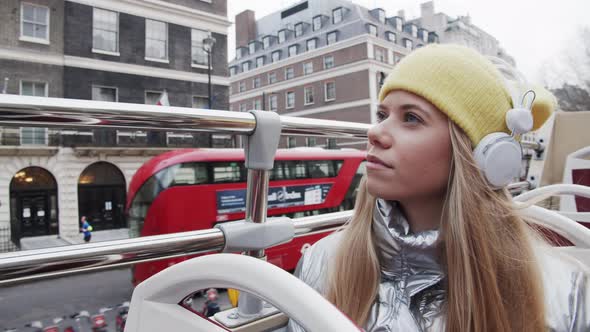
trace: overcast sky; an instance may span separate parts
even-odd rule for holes
[[[543,63],[550,63],[554,68],[556,62],[560,62],[562,55],[566,49],[575,50],[576,31],[585,26],[590,26],[590,0],[562,0],[556,1],[534,0],[434,0],[435,12],[443,12],[452,17],[470,14],[472,23],[494,36],[506,51],[515,58],[518,68],[526,75],[529,80],[538,83],[544,83],[540,68]],[[230,21],[235,22],[235,15],[246,9],[254,10],[257,19],[271,13],[285,8],[302,0],[228,0],[228,17]],[[352,0],[370,9],[378,7],[385,9],[387,17],[392,16],[399,10],[404,9],[407,19],[419,17],[421,0]],[[233,59],[235,52],[235,26],[231,25],[228,38],[229,60]]]

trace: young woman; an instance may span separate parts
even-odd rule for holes
[[[380,91],[376,123],[369,131],[366,175],[360,186],[354,214],[346,229],[326,237],[307,250],[301,260],[296,273],[302,280],[316,289],[366,331],[590,331],[589,287],[587,274],[573,261],[554,256],[535,234],[529,220],[524,220],[513,204],[504,184],[498,185],[496,175],[503,176],[503,160],[490,160],[485,170],[473,152],[489,141],[489,134],[499,132],[511,133],[507,126],[506,115],[513,105],[510,89],[502,75],[488,59],[468,48],[454,45],[429,45],[413,52],[394,67]],[[534,129],[541,127],[556,105],[552,95],[543,89],[534,89],[536,99],[526,112],[532,112]],[[303,331],[300,326],[291,320],[289,331]],[[505,138],[491,140],[495,144],[504,142]]]

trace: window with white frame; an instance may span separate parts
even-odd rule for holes
[[[310,62],[303,63],[303,74],[305,75],[309,75],[309,74],[313,73],[313,62],[310,61]]]
[[[385,23],[385,11],[383,10],[378,10],[378,19],[381,23]]]
[[[242,57],[242,47],[238,47],[237,49],[236,47],[236,59],[241,59]]]
[[[208,65],[208,58],[207,54],[203,48],[203,40],[208,37],[209,37],[209,33],[207,31],[195,29],[192,29],[191,36],[191,54],[192,64],[197,65]]]
[[[313,86],[308,86],[304,88],[304,105],[309,105],[314,103],[314,91]]]
[[[27,127],[20,127],[20,143],[23,145],[47,145],[47,128]],[[48,87],[47,83],[43,82],[27,81],[20,81],[20,95],[43,97],[48,97]]]
[[[268,49],[270,46],[270,38],[272,37],[268,36],[265,36],[263,39],[263,47],[264,49]]]
[[[289,109],[294,108],[295,102],[295,92],[293,91],[287,91],[285,95],[285,105],[286,109]]]
[[[230,67],[230,76],[232,76],[236,75],[237,71],[237,68],[235,66],[231,66],[233,67]]]
[[[253,88],[259,88],[261,83],[260,77],[258,76],[253,79]]]
[[[247,62],[242,63],[242,72],[246,72],[250,70],[250,61],[245,61]]]
[[[275,72],[270,72],[272,73],[268,73],[268,84],[272,84],[277,82],[277,77]]]
[[[396,17],[395,20],[395,26],[398,31],[402,31],[403,27],[403,19],[400,17]]]
[[[376,26],[372,24],[368,24],[367,27],[368,25],[368,30],[370,35],[376,36],[378,35],[377,30],[377,26]]]
[[[317,45],[317,38],[313,38],[306,41],[307,52],[308,51],[310,51],[316,49]]]
[[[263,66],[264,64],[264,56],[261,56],[256,58],[256,67],[259,68]]]
[[[97,8],[93,8],[93,50],[103,51],[115,53],[118,53],[118,37],[119,31],[118,16],[117,12]]]
[[[261,99],[258,98],[253,101],[253,109],[256,110],[262,110],[263,108],[262,109],[262,104]]]
[[[422,38],[423,42],[427,43],[428,41],[428,31],[424,29],[422,29]]]
[[[386,62],[385,57],[385,53],[383,49],[376,47],[374,47],[374,54],[375,60],[382,62]]]
[[[313,147],[317,145],[316,141],[316,137],[306,137],[306,146],[309,147]]]
[[[322,16],[316,16],[313,18],[312,25],[313,31],[316,31],[321,29],[322,25]]]
[[[327,34],[327,44],[329,45],[334,43],[337,42],[337,31],[333,31]]]
[[[280,59],[280,55],[281,55],[280,51],[274,51],[273,53],[272,51],[271,58],[273,63],[279,61]]]
[[[329,82],[326,82],[324,85],[325,97],[325,101],[331,101],[335,100],[336,97],[335,92],[335,82],[333,81]]]
[[[256,51],[256,44],[255,42],[251,42],[250,44],[249,42],[249,54],[254,54]]]
[[[411,27],[411,32],[412,36],[416,38],[417,36],[418,29],[416,25],[412,24]]]
[[[100,101],[117,102],[118,100],[118,93],[117,88],[113,87],[97,86],[93,85],[92,88],[92,100]]]
[[[277,111],[278,103],[277,95],[275,94],[273,94],[268,97],[269,106],[269,110],[272,111]]]
[[[239,104],[239,111],[242,112],[246,112],[247,110],[247,105],[246,103],[243,103]]]
[[[162,92],[160,91],[146,91],[145,94],[145,104],[152,105],[157,105],[157,104],[160,100],[162,96]]]
[[[411,50],[413,46],[413,41],[409,39],[404,39],[404,47],[408,49],[409,50]]]
[[[146,28],[146,42],[145,57],[151,59],[164,60],[168,60],[168,30],[167,23],[162,22],[148,19],[145,20]]]
[[[240,81],[239,84],[239,88],[238,90],[240,93],[245,91],[246,89],[246,85],[244,81]]]
[[[296,45],[292,45],[288,47],[288,56],[290,57],[296,55],[297,55],[297,53],[298,45],[294,44]]]
[[[203,109],[207,109],[209,108],[208,101],[208,97],[206,96],[193,96],[192,99],[192,108]]]
[[[295,26],[295,37],[299,37],[299,36],[303,35],[303,23],[297,23]]]
[[[49,31],[50,11],[48,7],[23,2],[21,5],[21,27],[20,39],[28,41],[45,43],[49,43]]]
[[[334,57],[331,55],[327,55],[326,57],[325,55],[323,59],[324,69],[329,69],[333,67],[334,67]]]
[[[288,67],[286,68],[285,69],[285,79],[288,80],[294,78],[294,68],[292,67]]]
[[[392,32],[388,32],[390,31],[386,32],[386,37],[388,41],[393,42],[395,43],[396,41],[396,34]]]
[[[280,44],[284,42],[285,42],[286,38],[286,31],[287,30],[283,29],[278,32],[278,43]]]
[[[342,8],[341,7],[334,9],[332,12],[332,23],[335,24],[339,23],[342,21],[343,17]]]
[[[287,138],[287,148],[295,148],[296,146],[296,137],[292,137],[290,136],[288,137]]]

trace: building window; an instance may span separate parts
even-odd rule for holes
[[[403,19],[399,17],[396,17],[395,20],[395,26],[398,31],[402,31],[403,27]]]
[[[204,96],[193,96],[192,99],[192,108],[203,109],[209,109],[208,97]]]
[[[329,69],[333,67],[334,67],[334,57],[331,55],[327,55],[329,56],[324,56],[323,61],[324,65],[324,69]]]
[[[115,53],[118,53],[118,13],[116,12],[105,10],[97,8],[93,8],[93,50],[103,51]]]
[[[277,107],[278,103],[277,95],[275,94],[271,94],[268,99],[269,105],[269,109],[272,111],[277,111]]]
[[[92,100],[99,101],[117,102],[118,100],[118,95],[117,88],[113,87],[96,86],[92,86]]]
[[[288,67],[286,68],[285,69],[285,79],[288,80],[294,78],[294,68],[292,67]]]
[[[260,86],[260,77],[255,77],[253,80],[253,88],[259,88]]]
[[[246,86],[244,81],[240,81],[239,84],[239,88],[238,90],[240,93],[245,91],[246,90]]]
[[[236,47],[236,59],[241,59],[242,57],[242,47],[238,47],[237,49]]]
[[[314,17],[312,22],[313,27],[313,31],[317,31],[317,30],[321,29],[322,25],[322,16],[318,16]]]
[[[385,53],[382,49],[375,47],[374,52],[375,60],[382,62],[386,62],[385,57]]]
[[[335,82],[333,81],[331,82],[326,82],[324,85],[325,97],[325,101],[331,101],[335,100],[336,96],[335,95]]]
[[[246,112],[247,110],[247,104],[243,103],[239,104],[239,111],[242,112]]]
[[[428,41],[428,31],[424,29],[421,29],[421,36],[424,43],[427,43]]]
[[[278,43],[280,44],[284,42],[285,42],[286,38],[286,31],[285,29],[278,31]]]
[[[268,84],[272,84],[277,82],[277,77],[275,72],[272,72],[268,74]]]
[[[206,53],[203,48],[203,40],[208,37],[209,37],[209,33],[206,31],[196,29],[192,29],[191,38],[192,60],[192,64],[199,65],[208,65],[208,57]]]
[[[264,109],[262,107],[261,99],[255,99],[253,103],[253,109],[256,110],[260,110]]]
[[[401,54],[395,53],[394,54],[394,63],[398,63],[403,57]]]
[[[388,41],[395,43],[396,41],[396,34],[392,32],[388,32],[390,31],[386,32],[386,37]]]
[[[292,148],[296,147],[296,138],[294,137],[290,137],[289,135],[287,142],[287,148]]]
[[[162,92],[154,91],[146,91],[145,94],[145,104],[152,105],[157,105],[160,100],[162,96]]]
[[[295,26],[295,37],[299,37],[299,36],[303,35],[303,23],[297,23]]]
[[[312,73],[313,73],[313,62],[307,62],[303,64],[303,73],[304,75],[308,75]]]
[[[295,93],[292,91],[288,91],[285,96],[286,100],[286,101],[285,105],[286,109],[290,109],[294,107],[295,101]]]
[[[306,146],[309,147],[313,147],[317,145],[316,141],[316,137],[306,137]]]
[[[371,24],[367,24],[368,28],[369,34],[374,36],[378,36],[377,27],[375,25]]]
[[[314,91],[313,86],[309,86],[304,88],[304,105],[310,105],[314,103]]]
[[[329,45],[334,43],[337,42],[337,31],[333,31],[327,34],[327,44]]]
[[[317,45],[317,39],[315,38],[313,38],[306,41],[307,52],[308,51],[315,49],[316,49]]]
[[[342,21],[343,17],[342,9],[341,7],[333,10],[332,15],[332,23],[335,24],[339,23]]]
[[[412,40],[408,39],[404,39],[404,47],[408,49],[409,50],[411,50],[413,46],[413,44]]]
[[[167,24],[163,22],[148,19],[144,22],[146,23],[146,58],[162,60],[168,60],[168,33]]]
[[[257,57],[256,60],[256,67],[259,68],[263,66],[264,64],[264,58],[262,55],[261,57]]]
[[[246,72],[250,70],[250,61],[245,61],[247,62],[242,63],[242,72]]]
[[[233,67],[230,67],[230,76],[232,76],[236,75],[237,68],[235,66],[231,66]]]
[[[385,11],[383,10],[378,10],[378,19],[381,23],[385,23]]]
[[[49,44],[49,20],[50,12],[48,7],[26,3],[21,3],[21,40],[36,42],[40,42],[45,44]]]
[[[273,63],[279,61],[280,59],[280,51],[274,51],[273,53],[272,51],[271,58]]]
[[[417,26],[416,26],[412,24],[411,27],[411,32],[412,36],[416,38],[417,36],[417,32],[418,30]]]
[[[288,52],[288,56],[290,57],[296,55],[297,55],[297,51],[298,45],[291,45],[290,47],[289,45]]]
[[[256,51],[256,44],[255,42],[251,42],[249,45],[249,54],[254,54]]]
[[[270,46],[270,36],[265,36],[263,39],[263,47],[264,49],[268,49]]]
[[[47,145],[47,128],[27,127],[20,127],[20,145]],[[48,97],[48,87],[47,83],[43,82],[21,81],[20,84],[20,94],[27,96]]]

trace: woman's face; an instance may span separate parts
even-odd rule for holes
[[[447,116],[426,100],[406,91],[397,90],[390,92],[379,106],[377,113],[377,122],[368,130],[367,182],[368,191],[374,196],[388,200],[402,201],[411,199],[430,198],[445,195],[448,181],[451,162],[451,143]]]

